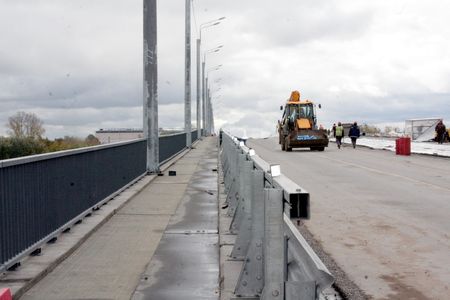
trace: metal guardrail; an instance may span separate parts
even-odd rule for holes
[[[27,255],[40,251],[40,247],[47,242],[54,240],[62,232],[70,228],[140,178],[146,174],[146,139],[135,140],[31,156],[0,161],[0,273],[16,265]],[[162,164],[186,148],[186,133],[160,137],[160,144],[159,159]],[[192,133],[193,140],[197,140],[197,130]]]
[[[334,278],[302,236],[291,219],[306,219],[310,218],[309,203],[309,193],[279,172],[279,166],[269,164],[255,154],[254,150],[248,148],[241,142],[227,133],[221,131],[220,135],[221,151],[220,156],[223,168],[225,191],[227,195],[228,215],[232,217],[230,232],[237,234],[236,240],[231,255],[232,259],[244,261],[242,269],[234,292],[237,298],[270,300],[319,299],[320,293],[334,282]]]

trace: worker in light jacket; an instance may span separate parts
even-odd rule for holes
[[[335,131],[336,143],[339,149],[341,148],[342,143],[342,139],[344,136],[344,128],[341,123],[342,122],[338,122],[338,126],[337,124]]]
[[[357,127],[357,122],[354,122],[354,123],[351,127],[349,131],[349,136],[351,139],[351,143],[352,141],[353,148],[356,148],[356,142],[357,140],[360,136],[360,130],[358,126]]]

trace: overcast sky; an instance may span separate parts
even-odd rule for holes
[[[233,1],[193,0],[195,13],[192,19],[193,39],[198,35],[195,28],[204,22],[225,16],[223,23],[202,31],[203,50],[224,44],[223,51],[206,56],[208,68],[223,63],[223,69],[210,73],[212,82],[221,77],[220,90],[213,95],[217,129],[222,126],[239,135],[246,129],[247,136],[266,136],[275,133],[276,120],[280,117],[279,107],[295,88],[300,90],[302,97],[322,104],[318,121],[326,126],[338,121],[355,121],[372,124],[398,123],[410,118],[443,117],[450,124],[450,0],[363,1],[337,0],[258,0]],[[85,136],[100,128],[142,127],[142,0],[0,0],[0,135],[5,134],[7,118],[19,110],[36,113],[45,123],[46,135],[51,138],[67,135]],[[184,115],[184,0],[160,0],[158,4],[158,42],[160,127],[182,127]],[[195,80],[192,84],[193,120],[195,126]],[[192,55],[193,59],[192,79],[195,79],[195,45],[193,40]]]

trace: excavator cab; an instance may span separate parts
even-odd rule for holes
[[[288,114],[288,121],[290,124],[298,129],[313,129],[316,125],[315,110],[314,106],[312,102],[304,102],[306,103],[292,104],[286,104],[286,110]]]

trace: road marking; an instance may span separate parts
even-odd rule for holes
[[[344,160],[334,159],[324,155],[323,155],[318,156],[332,161],[333,161],[357,167],[376,173],[383,175],[386,175],[399,178],[404,179],[411,182],[425,185],[436,188],[441,190],[450,191],[450,188],[448,188],[430,183],[423,181],[422,181],[401,175],[397,174],[391,173],[386,172],[372,168],[362,165],[350,162]],[[272,152],[273,154],[273,150],[277,150],[275,148],[271,149],[270,149],[263,144],[257,143],[254,139],[255,144],[261,147],[267,151]]]
[[[329,160],[337,162],[344,163],[348,165],[357,167],[376,173],[383,175],[386,175],[399,178],[404,179],[411,182],[416,183],[427,185],[436,188],[448,191],[450,191],[450,189],[442,186],[437,185],[427,182],[415,179],[401,175],[393,173],[390,173],[379,170],[362,165],[350,162],[343,160],[335,159],[322,155],[321,156],[321,157]]]

